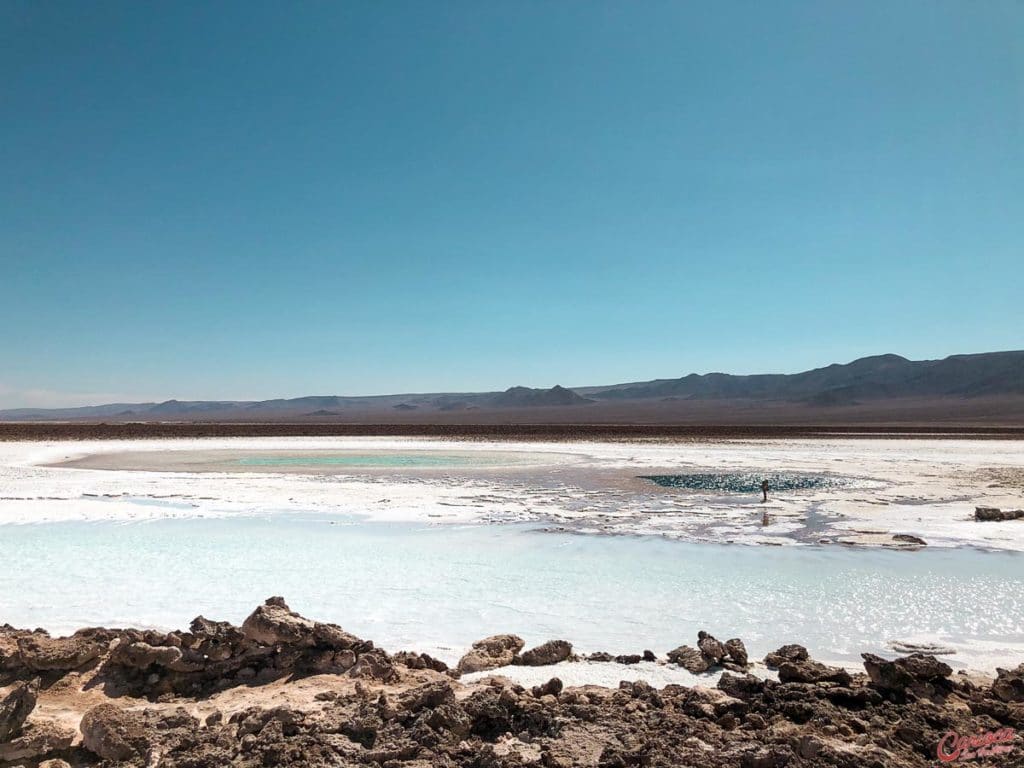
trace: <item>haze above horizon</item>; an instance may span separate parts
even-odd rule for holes
[[[919,359],[1024,347],[1024,4],[965,2],[710,4],[543,3],[155,4],[6,3],[0,6],[0,66],[5,74],[0,109],[0,322],[0,408],[197,399],[255,400],[329,392],[351,394],[501,390],[513,384],[541,387],[638,381],[709,371],[790,373],[886,352]]]

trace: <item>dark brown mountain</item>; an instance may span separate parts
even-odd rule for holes
[[[679,378],[608,387],[581,388],[577,391],[594,399],[632,400],[673,397],[712,399],[744,399],[800,402],[837,403],[907,397],[976,397],[990,395],[1024,395],[1024,351],[953,356],[935,361],[914,361],[892,354],[862,358],[847,364],[837,364],[796,374],[733,375],[724,373],[694,374]]]
[[[161,403],[118,404],[62,409],[17,409],[0,411],[0,421],[97,420],[123,421],[272,421],[312,419],[369,423],[409,419],[421,422],[454,420],[502,423],[584,422],[605,423],[816,423],[916,421],[922,423],[941,421],[1001,423],[1007,417],[1019,421],[1024,410],[1024,350],[951,356],[941,360],[912,361],[894,354],[878,355],[794,374],[733,375],[724,373],[692,374],[678,378],[591,387],[538,389],[516,386],[502,392],[407,394],[360,397],[320,396],[260,401],[168,401]]]
[[[549,389],[536,389],[519,386],[512,387],[505,391],[490,398],[487,404],[497,408],[541,407],[583,405],[593,401],[559,385],[555,386]]]

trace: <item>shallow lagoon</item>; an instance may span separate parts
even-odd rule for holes
[[[405,451],[345,452],[325,453],[313,451],[295,452],[264,452],[260,454],[247,455],[231,461],[241,467],[305,469],[315,471],[327,468],[385,468],[406,469],[425,468],[429,469],[448,468],[452,469],[509,466],[531,463],[531,455],[527,453],[495,452],[480,451],[463,453],[434,450],[430,451]]]
[[[645,475],[639,476],[662,487],[701,491],[720,491],[734,493],[756,494],[760,492],[762,481],[768,481],[770,492],[810,490],[847,487],[854,483],[850,479],[829,475],[814,475],[770,472],[760,473],[709,473],[662,475]]]
[[[665,652],[706,629],[721,637],[742,636],[756,658],[784,642],[803,642],[820,659],[856,663],[861,651],[887,652],[889,641],[930,641],[956,648],[950,663],[988,669],[1020,663],[1024,651],[1024,523],[974,523],[974,505],[1018,506],[1024,482],[1024,444],[1018,441],[860,440],[527,443],[368,438],[217,439],[0,444],[0,523],[0,547],[0,621],[66,632],[88,624],[183,627],[198,613],[238,622],[270,594],[283,594],[300,613],[340,624],[389,648],[421,649],[452,660],[481,635],[516,631],[532,644],[557,636],[573,641],[579,651]],[[922,537],[928,546],[917,552],[884,551],[897,532]],[[662,487],[640,476],[672,475],[698,487]],[[766,506],[748,484],[776,476]],[[839,482],[803,488],[809,477]],[[271,464],[239,464],[255,457]]]
[[[742,547],[669,541],[660,538],[542,533],[530,526],[445,526],[357,521],[339,516],[282,514],[224,519],[167,519],[136,523],[62,523],[2,527],[4,567],[0,573],[3,620],[18,626],[43,626],[62,633],[88,624],[183,627],[197,614],[238,622],[269,594],[281,594],[302,614],[337,623],[390,649],[411,648],[430,651],[452,661],[475,639],[498,632],[516,632],[531,643],[557,637],[571,640],[580,651],[638,652],[647,647],[661,654],[682,643],[692,643],[699,628],[723,637],[740,636],[756,658],[784,642],[802,641],[819,658],[857,663],[861,651],[890,652],[886,641],[928,639],[958,648],[950,663],[985,668],[1008,657],[1024,657],[1024,561],[1019,554],[961,550],[902,552],[821,547]]]

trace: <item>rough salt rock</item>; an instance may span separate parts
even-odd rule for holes
[[[772,669],[776,669],[784,662],[797,662],[809,660],[809,655],[807,649],[801,645],[793,644],[789,644],[781,647],[775,651],[767,654],[764,660],[766,666]]]
[[[572,644],[563,640],[551,640],[529,650],[514,658],[513,663],[525,666],[545,666],[555,664],[568,659],[572,653]]]
[[[374,645],[372,641],[366,641],[347,632],[336,624],[314,623],[313,634],[314,643],[319,646],[325,646],[338,651],[351,650],[358,654],[373,649]]]
[[[733,698],[744,700],[763,691],[765,686],[765,681],[752,675],[736,675],[724,671],[718,682],[718,688]]]
[[[417,653],[409,651],[400,651],[392,655],[393,660],[410,669],[430,669],[437,672],[446,673],[451,671],[446,663],[425,653]]]
[[[383,651],[375,650],[361,654],[348,672],[351,677],[369,678],[382,681],[388,681],[394,679],[397,674],[391,661]]]
[[[49,754],[66,750],[70,748],[77,735],[75,729],[53,722],[45,721],[26,725],[22,734],[5,743],[0,743],[0,763],[38,759]],[[40,768],[46,766],[50,761],[40,764]]]
[[[698,632],[698,649],[710,665],[718,665],[726,657],[727,653],[725,646],[715,638],[703,630]]]
[[[709,669],[710,665],[708,661],[700,651],[689,646],[684,645],[666,653],[669,661],[683,667],[693,674],[699,674],[705,672]]]
[[[37,699],[38,687],[36,683],[17,682],[0,702],[0,743],[6,742],[20,734],[24,723],[35,707]]]
[[[952,673],[951,667],[933,656],[917,653],[890,661],[870,653],[862,653],[864,667],[873,685],[880,689],[887,690],[902,691],[912,687],[918,683],[933,683],[946,680]]]
[[[778,747],[780,748],[761,749],[743,754],[740,763],[741,768],[781,768],[789,763],[793,753],[787,748]]]
[[[160,666],[176,672],[193,672],[201,670],[203,666],[200,660],[190,661],[186,660],[182,650],[175,646],[155,646],[140,641],[123,643],[116,648],[111,657],[114,662],[129,667],[140,669],[145,669],[151,666]]]
[[[926,546],[927,542],[923,538],[908,534],[895,534],[891,537],[894,541],[913,546]]]
[[[1024,664],[1020,664],[1015,670],[997,669],[997,677],[992,686],[992,693],[1003,701],[1009,703],[1024,703]]]
[[[536,698],[541,698],[548,695],[556,697],[560,695],[563,689],[563,683],[559,678],[553,677],[548,682],[538,686],[534,686],[531,690],[532,695]]]
[[[243,622],[242,631],[248,640],[267,645],[313,645],[316,623],[290,610],[282,597],[275,596],[268,599],[264,605],[260,606]]]
[[[299,710],[283,705],[267,709],[253,707],[234,713],[228,722],[237,725],[237,736],[242,737],[249,736],[262,732],[268,725],[276,726],[281,734],[293,734],[297,726],[305,721],[306,715]]]
[[[786,661],[779,666],[778,673],[780,682],[787,683],[793,682],[800,683],[818,683],[829,682],[838,683],[842,685],[849,685],[852,680],[850,673],[843,669],[834,667],[830,667],[812,660]]]
[[[993,507],[976,507],[975,512],[975,521],[1006,521],[1018,519],[1024,519],[1024,510],[1003,510]]]
[[[451,684],[446,681],[436,681],[417,686],[401,693],[398,698],[397,706],[399,710],[411,713],[417,713],[424,709],[432,709],[447,703],[455,702],[455,692]]]
[[[469,673],[482,671],[510,665],[515,657],[525,644],[523,640],[516,635],[504,634],[487,637],[474,643],[469,651],[458,661],[457,670],[461,673]]]
[[[142,715],[124,710],[113,704],[105,703],[94,707],[84,714],[80,726],[84,747],[106,761],[124,761],[145,756],[148,746],[147,726]]]
[[[799,740],[796,746],[796,751],[799,756],[807,760],[813,760],[824,747],[824,742],[820,739],[813,735],[804,735]]]
[[[220,622],[209,620],[202,616],[198,616],[190,623],[190,632],[197,638],[197,644],[193,646],[195,651],[203,656],[209,661],[215,662],[224,661],[230,658],[238,647],[245,641],[245,637],[241,629],[225,621]]]
[[[34,671],[68,671],[76,669],[97,658],[105,651],[105,646],[88,637],[77,634],[64,638],[51,638],[35,634],[18,637],[17,643],[19,655],[25,666]]]
[[[738,638],[734,638],[726,641],[724,645],[727,653],[734,663],[744,667],[748,665],[749,661],[747,652],[744,643]]]
[[[736,671],[744,671],[749,662],[746,649],[741,639],[733,638],[723,643],[703,630],[698,633],[698,649],[683,645],[667,653],[669,661],[683,667],[693,674],[700,674],[714,667],[724,667]],[[651,653],[650,658],[656,658]]]
[[[309,664],[310,669],[315,673],[322,674],[343,672],[352,669],[356,664],[358,658],[354,652],[349,650],[338,651],[327,650],[315,655]]]

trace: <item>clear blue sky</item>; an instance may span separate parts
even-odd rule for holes
[[[0,7],[0,406],[76,404],[114,399],[233,398],[595,384],[708,371],[794,371],[884,351],[918,358],[1024,347],[1024,4],[1017,2],[528,2],[5,2]]]

